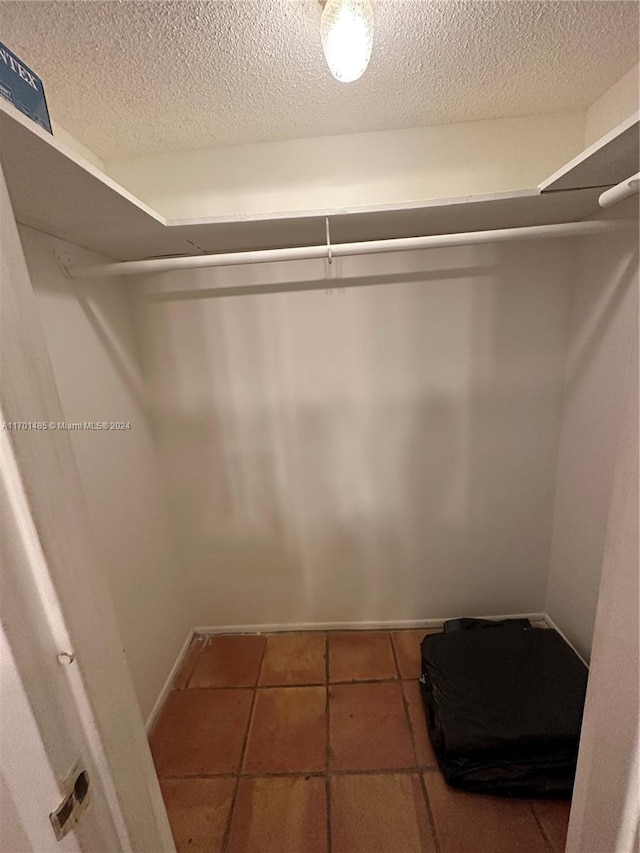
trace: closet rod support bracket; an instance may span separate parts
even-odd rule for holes
[[[395,238],[347,243],[321,245],[210,254],[185,257],[157,258],[134,261],[122,261],[92,265],[72,265],[66,268],[68,275],[74,279],[126,275],[276,262],[340,257],[475,245],[537,239],[560,238],[609,233],[630,229],[637,230],[637,223],[632,220],[594,220],[488,230],[482,231]]]

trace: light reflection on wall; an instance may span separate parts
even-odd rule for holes
[[[198,625],[219,625],[370,621],[540,610],[544,604],[563,370],[569,253],[558,243],[477,248],[340,259],[336,279],[328,281],[325,262],[313,261],[180,273],[145,279],[138,315],[155,406],[155,419]],[[330,294],[323,290],[213,299],[212,288],[287,282],[294,288],[335,285],[356,285]]]

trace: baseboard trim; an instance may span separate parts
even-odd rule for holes
[[[392,620],[357,622],[273,623],[263,624],[251,624],[220,626],[202,626],[191,629],[177,657],[145,723],[146,732],[150,732],[169,693],[194,637],[224,634],[247,634],[280,633],[297,631],[358,630],[398,630],[416,628],[433,628],[442,627],[443,623],[449,619],[463,617],[447,616],[448,617],[418,620]],[[511,618],[526,618],[533,622],[545,622],[547,626],[557,631],[588,669],[588,664],[552,618],[545,612],[476,616],[480,618],[497,620]]]
[[[194,628],[194,635],[281,633],[295,631],[358,630],[396,630],[414,628],[429,628],[442,627],[443,623],[449,619],[463,617],[448,616],[440,618],[407,620],[390,620],[350,622],[326,622],[250,624],[219,626],[202,626]],[[542,613],[519,613],[515,614],[484,615],[476,617],[497,620],[511,618],[527,618],[533,621],[541,621],[546,619],[546,615]]]
[[[570,647],[585,666],[589,669],[589,665],[565,634],[548,614],[544,614],[544,619],[548,626],[556,631]]]
[[[161,709],[171,691],[172,685],[182,665],[196,631],[190,629],[186,639],[179,652],[177,657],[145,723],[145,728],[148,735],[155,723]]]

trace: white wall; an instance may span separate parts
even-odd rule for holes
[[[579,242],[578,265],[571,291],[570,339],[567,360],[562,428],[559,449],[553,539],[546,610],[585,658],[589,658],[606,539],[615,461],[615,449],[625,402],[625,384],[629,360],[637,341],[633,331],[637,310],[638,271],[637,238],[628,234],[585,239]]]
[[[639,92],[640,78],[640,65],[636,64],[598,99],[589,108],[586,115],[585,140],[585,146],[589,146],[611,130],[631,115],[640,109],[640,96]]]
[[[156,700],[192,624],[180,563],[176,554],[161,472],[149,423],[125,286],[114,279],[75,283],[64,277],[56,265],[55,253],[83,264],[106,259],[86,250],[27,228],[21,228],[20,232],[66,421],[130,421],[130,431],[75,431],[70,434],[86,498],[99,561],[105,571],[142,714],[146,717]]]
[[[105,163],[91,150],[73,136],[63,127],[52,119],[51,120],[53,135],[58,142],[61,142],[75,153],[79,155],[101,171],[106,172]]]
[[[331,294],[321,291],[210,299],[205,288],[217,285],[325,281],[324,261],[168,274],[142,283],[139,316],[148,381],[155,402],[157,429],[189,578],[196,626],[407,620],[544,609],[565,348],[567,282],[572,259],[565,246],[555,242],[341,259],[332,268],[334,275],[369,285]]]
[[[274,212],[404,203],[411,201],[533,188],[583,149],[585,113],[570,113],[472,122],[412,129],[294,140],[107,161],[107,173],[134,194],[169,218],[242,217]]]

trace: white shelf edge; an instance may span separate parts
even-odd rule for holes
[[[542,193],[550,186],[587,160],[597,152],[640,121],[640,112],[636,112],[622,122],[582,151],[575,157],[546,179],[538,186],[538,190]]]
[[[28,130],[63,156],[74,163],[80,168],[102,183],[108,188],[164,226],[167,226],[167,219],[115,181],[76,151],[43,129],[6,100],[0,96],[0,114],[4,113],[8,118],[16,122]]]
[[[179,219],[167,219],[168,227],[191,227],[224,224],[236,224],[291,219],[318,218],[354,215],[408,211],[445,206],[538,197],[541,193],[538,187],[527,189],[451,197],[441,197],[403,202],[392,202],[385,204],[346,206],[348,207],[281,211],[270,211],[242,214],[219,215],[210,217]]]

